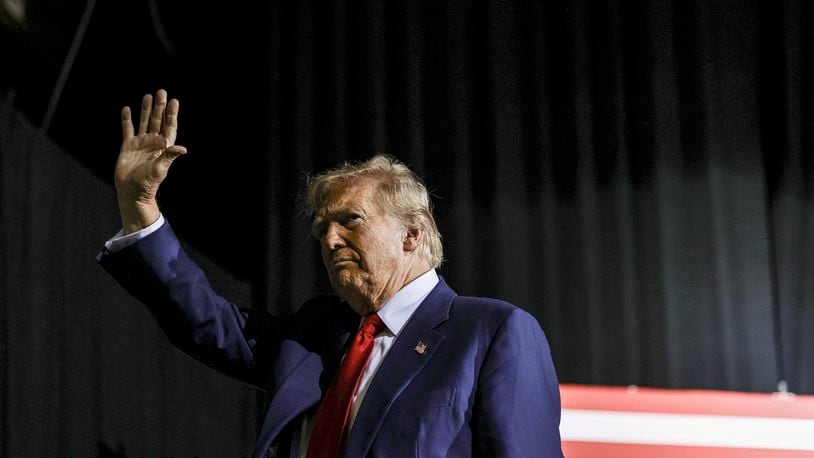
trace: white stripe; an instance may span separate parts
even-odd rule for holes
[[[814,450],[814,420],[767,417],[756,417],[654,413],[571,409],[563,409],[560,429],[563,440],[572,441],[698,446],[727,447],[786,450]]]

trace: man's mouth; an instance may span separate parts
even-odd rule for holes
[[[354,259],[350,258],[338,258],[334,260],[333,259],[332,263],[335,268],[337,268],[347,266],[351,264],[355,264],[356,262]]]

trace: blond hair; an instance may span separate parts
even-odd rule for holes
[[[405,165],[392,156],[382,154],[378,154],[362,163],[345,163],[308,179],[307,188],[307,201],[309,213],[312,215],[324,204],[328,194],[336,186],[345,185],[363,178],[372,178],[376,180],[382,197],[381,203],[383,208],[393,214],[408,227],[421,227],[424,233],[417,251],[433,268],[437,268],[443,261],[443,250],[440,233],[437,228],[432,212],[428,190],[419,177]]]

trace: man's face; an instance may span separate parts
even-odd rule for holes
[[[362,316],[378,311],[403,285],[403,278],[409,269],[404,246],[407,229],[394,215],[382,208],[377,199],[377,187],[374,179],[365,179],[345,186],[337,186],[330,191],[322,206],[317,210],[313,225],[314,234],[320,242],[322,257],[332,286],[338,295],[349,303]]]

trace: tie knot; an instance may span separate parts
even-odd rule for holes
[[[361,331],[366,334],[373,336],[376,336],[384,327],[384,323],[376,312],[365,317],[362,324]]]

